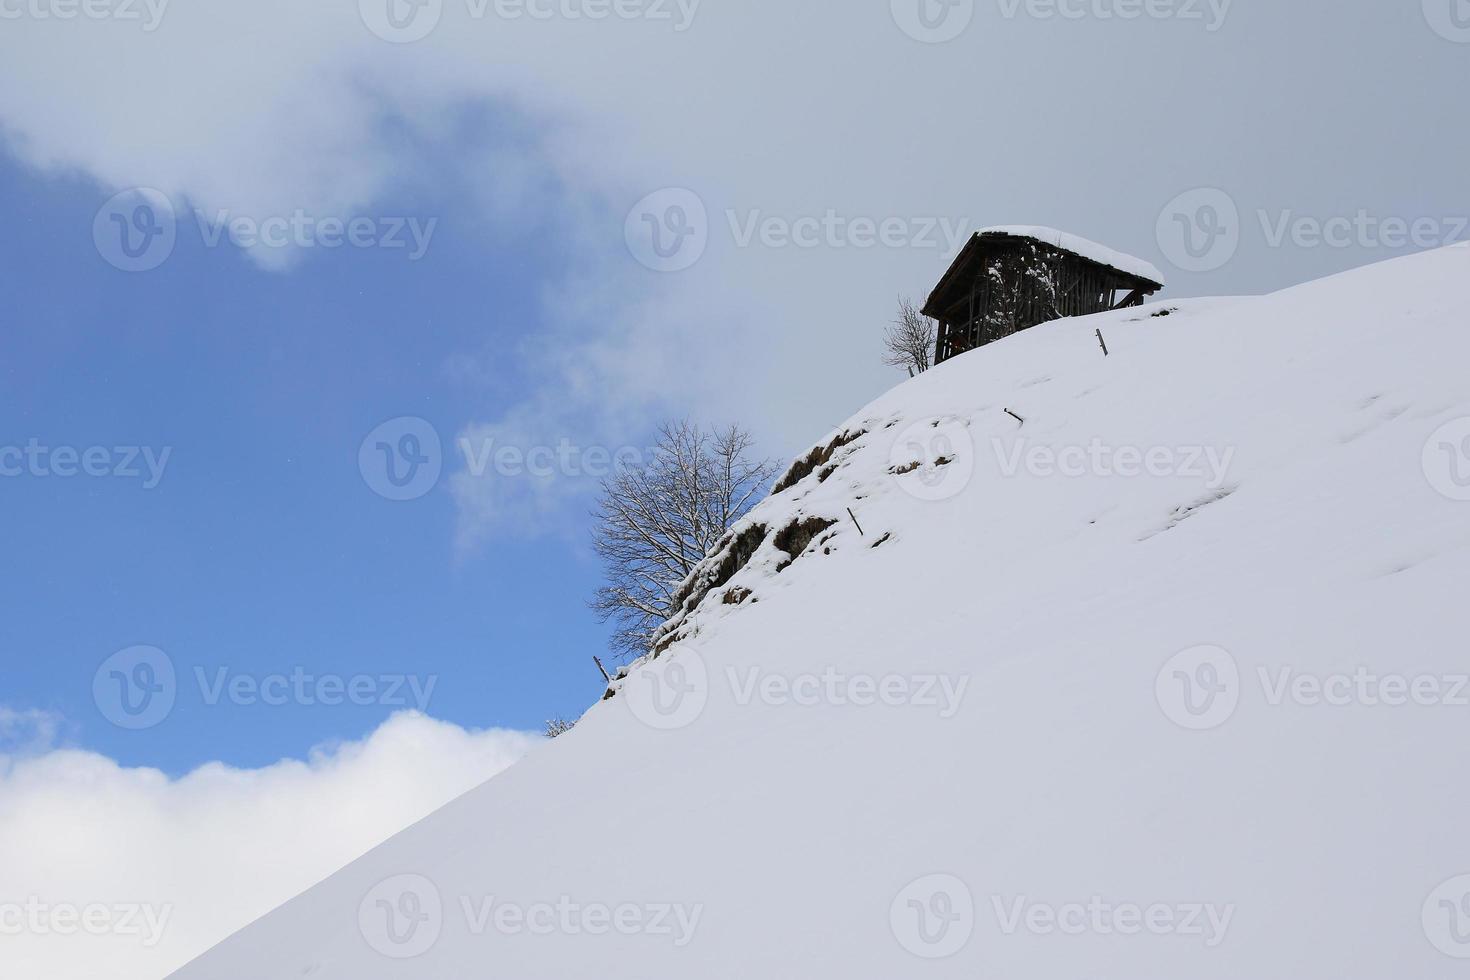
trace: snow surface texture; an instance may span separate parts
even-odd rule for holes
[[[1065,232],[1042,226],[996,226],[980,230],[977,235],[1000,234],[1035,238],[1124,272],[1147,279],[1162,286],[1166,281],[1156,266],[1144,260],[1093,241]]]
[[[639,665],[570,732],[175,974],[183,980],[394,980],[398,978],[1109,977],[1139,979],[1462,977],[1470,951],[1470,785],[1458,761],[1468,722],[1464,598],[1470,562],[1470,249],[1452,247],[1257,298],[1163,304],[1042,325],[950,361],[884,395],[818,445],[863,433],[749,516],[766,529],[733,572],[677,623],[662,655]],[[824,527],[794,555],[776,548],[776,532],[811,517]]]

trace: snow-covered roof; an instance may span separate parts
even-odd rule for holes
[[[1137,276],[1164,285],[1164,279],[1157,267],[1144,260],[1081,237],[1049,227],[1037,226],[1012,225],[991,227],[980,230],[979,235],[998,234],[1034,238],[1131,275]]]

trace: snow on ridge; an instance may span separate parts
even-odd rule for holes
[[[826,553],[855,536],[876,548],[893,537],[892,528],[876,523],[861,525],[852,509],[864,510],[896,488],[895,478],[938,481],[946,477],[943,451],[932,448],[953,428],[968,429],[971,420],[959,416],[919,421],[918,442],[911,438],[907,449],[894,446],[890,459],[874,460],[885,439],[891,441],[906,415],[898,406],[901,394],[931,382],[920,377],[901,384],[879,400],[894,403],[893,409],[875,415],[874,405],[853,417],[792,462],[775,481],[772,493],[733,526],[704,560],[697,565],[675,592],[676,612],[655,631],[651,652],[619,668],[603,698],[614,698],[631,674],[741,607],[761,601],[764,584],[818,548]],[[1165,301],[1083,318],[1063,318],[1030,330],[1071,329],[1070,324],[1086,321],[1103,327],[1177,315],[1189,315],[1220,309],[1238,301],[1236,297]],[[1003,356],[1006,346],[967,353],[970,360]],[[800,531],[821,524],[820,532],[810,537]],[[792,542],[800,546],[793,555]]]
[[[1162,286],[1166,281],[1158,268],[1148,261],[1074,234],[1043,226],[1010,225],[985,228],[978,231],[976,235],[999,234],[1034,238],[1126,273],[1150,280]]]
[[[1458,977],[1467,945],[1454,909],[1467,893],[1464,828],[1470,784],[1454,775],[1465,722],[1463,591],[1470,578],[1470,458],[1470,375],[1470,249],[1420,254],[1259,298],[1175,302],[1044,324],[953,359],[881,395],[822,443],[791,484],[753,509],[744,527],[764,526],[760,544],[723,584],[709,591],[661,657],[631,670],[618,697],[592,707],[574,729],[183,969],[177,980],[397,980],[409,976],[679,980],[781,975],[868,980],[924,975],[1220,980],[1291,973],[1344,980]],[[1113,469],[1152,451],[1173,471],[1138,476]],[[813,519],[832,522],[807,541],[776,533]],[[1096,449],[1099,459],[1069,473],[1066,452]],[[624,907],[637,929],[609,930],[609,908]],[[827,454],[836,434],[865,432]]]

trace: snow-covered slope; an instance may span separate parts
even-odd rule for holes
[[[1470,728],[1465,598],[1470,566],[1470,431],[1470,252],[1453,248],[1380,265],[1261,298],[1173,303],[1045,325],[953,360],[881,397],[820,443],[810,472],[752,513],[742,543],[705,571],[703,602],[670,627],[662,655],[632,671],[575,729],[179,972],[181,980],[870,977],[1365,978],[1462,976],[1470,949],[1469,775],[1461,758]],[[776,547],[791,526],[817,533],[797,557]]]

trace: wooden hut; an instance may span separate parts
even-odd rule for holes
[[[1063,317],[1084,315],[1143,304],[1144,298],[1162,288],[1163,278],[1151,263],[1051,228],[1011,226],[983,230],[972,236],[928,298],[922,313],[938,322],[935,363],[1040,323]]]

